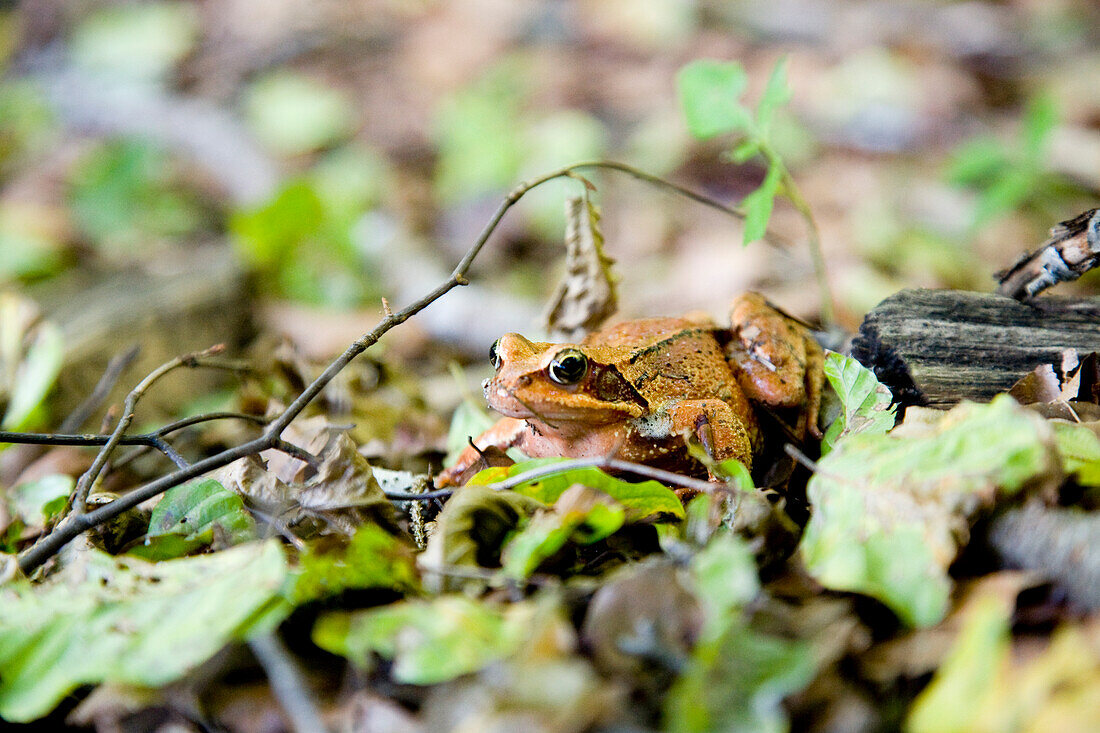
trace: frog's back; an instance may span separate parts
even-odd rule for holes
[[[734,380],[728,364],[714,335],[715,326],[712,322],[674,318],[651,318],[620,323],[591,334],[584,342],[606,350],[623,376],[652,404],[678,398],[725,397]]]

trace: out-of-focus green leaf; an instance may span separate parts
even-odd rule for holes
[[[1059,122],[1060,114],[1057,104],[1052,96],[1045,94],[1041,94],[1029,101],[1024,116],[1022,134],[1022,150],[1025,160],[1036,166],[1041,165],[1044,151],[1052,133]]]
[[[1100,658],[1096,628],[1090,624],[1067,624],[1054,631],[1043,649],[1038,638],[1024,639],[1014,650],[1011,632],[1014,593],[1009,595],[991,588],[976,595],[962,610],[962,625],[952,647],[933,678],[914,703],[904,724],[908,733],[960,733],[968,731],[987,731],[991,733],[1086,731],[1100,730]]]
[[[523,160],[517,174],[518,180],[529,180],[552,170],[584,160],[597,160],[607,157],[608,137],[605,125],[594,115],[575,109],[566,109],[526,122],[522,127],[521,141]],[[586,191],[575,179],[559,179],[540,186],[524,196],[524,208],[528,211],[535,231],[549,240],[561,237],[562,217],[562,200],[577,194],[579,188]],[[595,184],[599,185],[599,171],[583,171],[584,176],[592,178]]]
[[[1007,169],[982,192],[975,210],[974,219],[974,226],[982,225],[998,216],[1015,210],[1033,194],[1037,183],[1040,179],[1038,171],[1027,168],[1012,167]]]
[[[747,76],[742,66],[736,62],[724,62],[704,59],[689,63],[680,70],[677,76],[677,84],[681,103],[689,131],[697,138],[705,139],[733,131],[747,132],[752,129],[753,123],[750,111],[741,103],[740,98],[747,85]]]
[[[29,526],[44,526],[45,522],[62,509],[69,495],[75,486],[75,481],[71,476],[64,474],[50,474],[29,482],[18,484],[8,492],[10,509]]]
[[[289,599],[294,605],[335,595],[349,589],[381,588],[408,592],[417,590],[419,585],[415,554],[412,547],[374,524],[365,524],[359,527],[349,542],[343,542],[333,537],[312,541],[303,552],[289,592]]]
[[[218,481],[211,479],[199,479],[169,490],[154,507],[150,519],[149,534],[154,536],[164,534],[180,534],[188,536],[202,533],[217,526],[235,543],[255,539],[255,522],[245,508],[241,497],[225,488]]]
[[[521,134],[519,107],[523,87],[518,74],[510,66],[502,65],[490,71],[486,76],[442,103],[438,111],[435,126],[439,157],[435,178],[436,191],[445,202],[453,202],[506,188],[514,183],[524,156]]]
[[[1013,605],[1004,598],[987,595],[975,600],[968,610],[965,623],[958,636],[951,651],[941,664],[933,680],[923,691],[910,711],[906,724],[907,730],[916,733],[980,730],[997,730],[998,728],[975,727],[980,708],[977,704],[992,692],[992,686],[997,684],[1011,646],[1010,622]]]
[[[59,216],[57,209],[14,201],[0,202],[0,285],[16,280],[26,280],[39,278],[53,274],[62,267],[64,245],[57,236],[58,232],[51,224],[50,218]]]
[[[598,497],[606,499],[606,495],[574,486],[563,494],[551,511],[537,513],[525,527],[510,540],[503,551],[502,564],[505,575],[515,578],[528,578],[547,559],[556,554],[570,541],[579,544],[590,544],[608,537],[624,525],[625,512],[622,507],[610,501],[600,501]]]
[[[512,604],[503,610],[462,596],[443,596],[428,602],[403,602],[368,611],[328,613],[319,619],[313,630],[313,640],[322,649],[345,656],[360,667],[368,667],[372,652],[394,661],[392,675],[398,682],[421,685],[436,684],[476,671],[517,651],[526,637],[535,609],[531,604]]]
[[[85,551],[83,562],[37,586],[20,579],[0,587],[0,666],[5,671],[0,684],[0,718],[23,723],[44,716],[67,694],[82,684],[108,682],[156,687],[174,681],[218,652],[227,643],[248,635],[252,622],[277,604],[287,568],[278,541],[245,544],[213,554],[151,564],[129,557],[112,557],[96,551]]]
[[[185,2],[148,2],[137,4],[111,5],[95,11],[77,26],[67,48],[77,66],[114,77],[140,81],[160,80],[192,50],[198,35],[198,10],[193,4]]]
[[[708,733],[712,731],[727,733],[782,733],[788,726],[781,704],[783,698],[805,687],[814,675],[814,664],[810,646],[802,641],[790,641],[765,635],[738,624],[733,624],[717,637],[700,643],[694,651],[687,668],[674,684],[664,705],[664,729],[676,733]]]
[[[783,169],[780,163],[772,161],[761,185],[742,199],[741,207],[745,214],[743,236],[743,244],[747,245],[762,238],[766,232],[774,204],[774,200],[779,190],[783,177]]]
[[[1056,445],[1067,473],[1072,475],[1080,485],[1095,487],[1100,486],[1100,437],[1089,427],[1053,419],[1050,424],[1054,429]]]
[[[344,93],[321,82],[291,71],[279,70],[256,81],[249,90],[246,102],[248,121],[259,139],[276,152],[286,155],[295,155],[314,151],[330,145],[347,136],[354,128],[353,107]]]
[[[625,522],[680,520],[684,517],[683,506],[675,492],[655,481],[632,483],[609,476],[598,469],[590,467],[568,469],[524,483],[514,489],[516,493],[533,498],[544,504],[553,504],[571,485],[580,484],[602,491],[622,505],[626,511]],[[477,474],[469,483],[483,485],[518,475],[530,470],[563,461],[568,459],[547,458],[524,461],[506,469],[488,469]]]
[[[739,142],[730,153],[730,158],[736,163],[741,164],[746,162],[761,152],[761,140],[753,138],[749,138]]]
[[[690,570],[695,589],[695,594],[703,606],[706,617],[702,638],[708,640],[716,638],[736,620],[740,610],[759,593],[760,587],[757,568],[753,553],[745,541],[737,535],[727,531],[720,531],[712,537],[706,546],[691,558]]]
[[[323,202],[330,216],[338,218],[352,217],[357,219],[366,210],[378,204],[391,184],[391,173],[384,158],[373,150],[362,146],[351,144],[327,152],[310,171],[308,177],[319,199]]]
[[[1009,163],[1008,153],[1003,143],[995,138],[979,138],[959,147],[953,154],[948,167],[947,177],[950,182],[964,185],[977,183],[994,175]]]
[[[791,94],[787,79],[788,57],[783,55],[775,64],[757,108],[757,115],[756,122],[762,137],[766,139],[769,135],[774,114],[777,109],[789,101]]]
[[[371,282],[350,237],[354,216],[348,208],[348,200],[340,198],[333,206],[320,196],[316,185],[305,178],[288,183],[270,202],[256,208],[235,213],[229,223],[235,246],[260,273],[271,281],[269,287],[292,298],[308,302],[347,306],[356,305],[370,292]]]
[[[825,376],[841,403],[841,412],[829,426],[822,440],[821,449],[822,456],[832,450],[838,440],[848,435],[860,433],[886,433],[895,425],[895,410],[891,406],[893,398],[888,388],[879,383],[873,372],[854,359],[830,351],[826,356],[824,366]]]
[[[0,170],[26,153],[38,151],[52,139],[57,127],[53,113],[40,91],[29,82],[12,79],[0,83]]]
[[[230,224],[238,248],[250,262],[258,266],[273,266],[292,257],[295,249],[305,240],[317,232],[322,222],[323,208],[321,201],[314,188],[302,180],[287,185],[269,203],[252,210],[238,213],[232,217]]]
[[[937,623],[946,612],[951,584],[946,572],[968,530],[968,517],[981,506],[990,504],[998,492],[1010,495],[1029,483],[1058,483],[1063,475],[1052,432],[1046,421],[1003,394],[987,405],[965,403],[953,409],[924,435],[897,437],[892,434],[852,434],[821,460],[807,490],[813,511],[799,547],[809,572],[826,587],[869,594],[891,607],[907,625],[926,626]]]
[[[126,257],[148,254],[151,244],[187,235],[197,230],[205,219],[196,197],[182,187],[168,155],[150,143],[132,138],[105,143],[89,151],[74,169],[70,180],[69,201],[77,225],[105,254]]]
[[[9,399],[0,427],[14,431],[24,430],[33,422],[35,414],[53,385],[60,371],[64,356],[64,345],[60,330],[51,322],[40,322],[31,342],[16,370],[14,380],[10,386]]]

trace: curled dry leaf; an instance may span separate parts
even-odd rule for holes
[[[545,316],[549,338],[553,341],[577,341],[586,334],[597,329],[617,309],[617,297],[615,291],[616,278],[611,270],[614,261],[604,253],[604,239],[598,225],[600,216],[598,210],[591,201],[586,187],[582,196],[567,198],[566,203],[566,273],[554,296]]]
[[[451,567],[499,567],[503,543],[509,534],[518,527],[521,521],[534,514],[543,504],[536,500],[511,491],[496,491],[486,487],[470,485],[455,493],[438,516],[426,549],[419,558],[419,565],[425,572],[425,584],[436,591],[453,583],[443,581]]]

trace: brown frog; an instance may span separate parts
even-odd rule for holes
[[[478,462],[484,449],[517,447],[531,457],[563,456],[572,457],[614,456],[628,461],[698,473],[699,465],[687,455],[684,437],[694,435],[716,462],[735,457],[751,468],[754,453],[759,450],[760,434],[752,402],[775,408],[801,408],[793,432],[800,440],[808,432],[820,438],[817,424],[823,381],[821,348],[802,324],[770,306],[760,294],[746,293],[735,300],[730,313],[731,329],[721,329],[707,317],[654,318],[623,322],[590,334],[579,344],[534,343],[517,334],[505,334],[490,348],[490,359],[497,373],[483,384],[489,406],[506,416],[477,438],[437,480],[439,486],[459,484]]]

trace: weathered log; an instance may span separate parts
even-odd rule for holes
[[[867,315],[852,346],[851,355],[874,371],[902,403],[947,406],[964,399],[986,400],[1012,386],[1015,382],[1040,364],[1061,364],[1063,349],[1074,348],[1081,355],[1100,350],[1100,299],[1042,297],[1023,303],[1001,295],[945,290],[904,290],[884,300]]]

